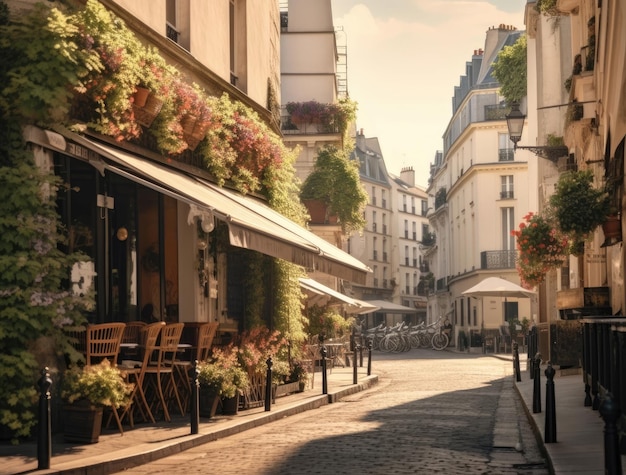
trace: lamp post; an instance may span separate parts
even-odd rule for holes
[[[520,149],[525,150],[529,150],[536,155],[549,160],[555,162],[560,158],[568,155],[569,151],[567,147],[563,145],[553,146],[518,146],[517,144],[521,138],[526,117],[519,109],[519,104],[515,102],[511,104],[511,111],[506,117],[508,131],[510,139],[514,144],[514,150]]]

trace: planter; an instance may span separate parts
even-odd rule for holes
[[[238,391],[235,396],[231,398],[222,398],[222,414],[227,415],[236,415],[238,412],[240,400],[240,395]]]
[[[308,211],[311,218],[310,224],[338,224],[338,219],[337,215],[331,215],[329,212],[328,207],[323,201],[319,200],[302,200]]]
[[[92,406],[86,402],[82,402],[63,406],[63,413],[64,439],[69,442],[90,443],[97,443],[101,432],[103,412],[103,408]]]
[[[137,86],[136,91],[133,95],[133,104],[141,108],[145,106],[150,92],[148,89],[142,87],[138,87]]]
[[[290,394],[295,393],[300,391],[300,384],[297,380],[296,382],[288,383],[277,385],[274,389],[274,398],[285,396]]]
[[[619,216],[609,216],[606,220],[602,225],[603,230],[605,238],[610,239],[621,239],[621,220]]]
[[[217,395],[212,394],[201,386],[200,385],[199,396],[199,413],[201,417],[210,418],[214,417],[217,411],[220,399]]]
[[[147,98],[143,106],[139,106],[136,102],[133,105],[133,111],[137,122],[141,125],[149,127],[160,112],[163,105],[163,101],[157,98],[154,94],[150,93]]]

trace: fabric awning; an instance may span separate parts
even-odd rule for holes
[[[331,298],[333,298],[347,305],[347,309],[348,313],[361,314],[370,313],[376,311],[378,307],[364,301],[352,298],[344,294],[326,286],[315,280],[310,278],[299,278],[300,284],[303,288],[312,292],[318,295],[325,295]]]
[[[379,307],[379,309],[375,311],[382,313],[399,314],[419,313],[417,309],[393,303],[388,301],[380,300],[368,300],[367,303]]]
[[[179,170],[64,130],[63,135],[100,156],[95,158],[91,153],[85,158],[102,173],[108,170],[175,198],[210,211],[217,218],[227,223],[229,230],[229,238],[232,245],[253,250],[356,283],[365,284],[366,274],[372,270],[360,261],[255,199],[223,188]],[[76,156],[78,154],[65,150],[71,146],[62,144],[46,144]],[[30,132],[31,137],[42,135]],[[46,135],[55,133],[46,131]]]

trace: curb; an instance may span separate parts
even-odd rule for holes
[[[372,375],[364,378],[358,383],[330,392],[326,395],[315,396],[305,401],[299,401],[271,411],[251,415],[246,420],[236,421],[227,427],[206,429],[203,433],[178,437],[170,441],[159,443],[157,448],[154,443],[146,443],[109,454],[109,460],[103,460],[101,455],[83,459],[76,462],[68,462],[59,465],[53,469],[22,473],[36,473],[40,475],[104,475],[119,472],[177,454],[204,444],[252,429],[286,417],[298,414],[340,401],[344,397],[366,390],[378,383],[378,375]]]

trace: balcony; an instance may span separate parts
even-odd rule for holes
[[[481,269],[508,269],[515,268],[515,265],[517,257],[517,252],[514,250],[496,250],[492,251],[481,251]]]
[[[514,191],[510,190],[506,190],[508,191],[501,191],[500,194],[500,199],[513,199],[514,197]]]
[[[508,148],[504,149],[499,149],[498,153],[499,155],[499,160],[500,162],[507,161],[514,161],[514,150],[511,148]]]
[[[447,276],[443,278],[437,279],[435,283],[435,291],[439,292],[442,291],[446,291],[448,290],[447,281]]]

